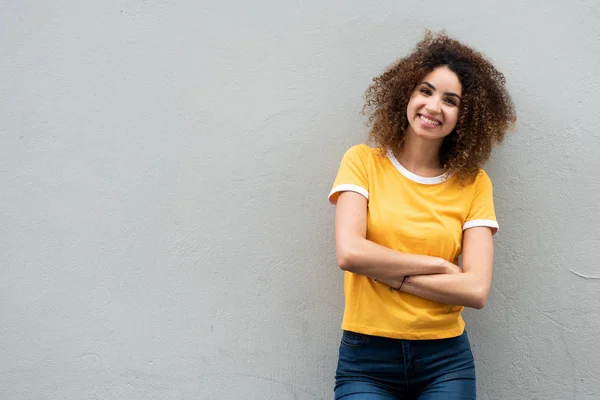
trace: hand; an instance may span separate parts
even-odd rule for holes
[[[461,268],[457,265],[450,262],[446,261],[446,265],[445,265],[447,272],[444,272],[448,274],[452,274],[463,273],[462,268]]]

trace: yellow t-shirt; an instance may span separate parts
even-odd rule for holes
[[[455,176],[421,177],[409,172],[398,162],[392,153],[370,148],[364,144],[351,147],[344,155],[329,198],[330,203],[335,204],[340,193],[346,191],[356,192],[368,199],[367,228],[367,239],[380,245],[402,252],[440,257],[457,264],[462,247],[463,230],[476,226],[488,226],[496,233],[498,226],[494,210],[491,180],[482,169],[474,183],[460,187]],[[363,275],[345,272],[344,278],[345,308],[342,329],[372,335],[412,340],[449,338],[462,334],[465,325],[461,316],[462,306],[439,303],[403,292],[392,291],[388,286]]]

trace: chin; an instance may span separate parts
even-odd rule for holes
[[[449,135],[442,132],[435,132],[425,131],[420,129],[418,130],[414,130],[413,128],[413,131],[417,137],[428,140],[442,140]]]

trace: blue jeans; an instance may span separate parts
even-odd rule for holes
[[[430,400],[476,400],[476,386],[474,362],[466,331],[460,336],[448,339],[426,340],[408,340],[394,339],[344,331],[340,347],[338,364],[335,380],[335,400],[390,400],[407,399]]]

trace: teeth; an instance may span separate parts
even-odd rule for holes
[[[438,125],[441,123],[439,122],[425,117],[421,115],[419,117],[425,122],[429,124]]]

